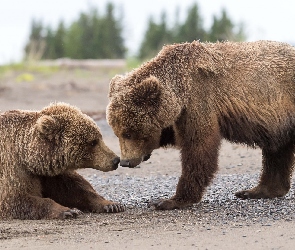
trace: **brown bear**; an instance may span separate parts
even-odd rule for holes
[[[52,104],[40,111],[24,111],[20,110],[8,111],[0,115],[0,131],[1,135],[0,150],[0,219],[49,219],[75,217],[83,211],[96,212],[119,212],[125,210],[125,206],[120,204],[109,201],[97,194],[90,184],[74,170],[81,168],[92,168],[104,171],[109,171],[117,169],[119,162],[119,157],[106,146],[99,129],[95,122],[77,108],[64,103]]]
[[[283,196],[288,192],[293,168],[295,140],[295,48],[287,44],[269,41],[245,42],[237,43],[229,42],[205,43],[195,42],[164,46],[156,57],[123,76],[116,76],[111,80],[109,94],[110,102],[107,109],[107,119],[120,141],[122,166],[134,167],[149,157],[154,149],[171,145],[179,148],[181,152],[182,172],[177,187],[176,193],[171,199],[156,201],[154,205],[156,209],[171,209],[184,207],[200,201],[206,188],[210,183],[217,169],[220,144],[222,137],[232,142],[262,148],[263,160],[263,168],[259,185],[251,189],[237,192],[236,196],[242,198],[270,198]]]

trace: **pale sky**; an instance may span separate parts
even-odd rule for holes
[[[196,2],[200,9],[200,13],[203,18],[206,27],[210,26],[214,14],[220,14],[222,6],[224,7],[232,21],[236,23],[244,22],[249,41],[259,40],[263,39],[280,41],[295,44],[295,0],[289,0],[196,0],[150,0],[146,1],[140,0],[109,0],[115,4],[117,11],[120,5],[123,10],[124,16],[123,24],[124,28],[124,35],[127,47],[131,52],[135,52],[139,46],[147,24],[148,17],[152,15],[156,18],[160,18],[160,14],[164,9],[168,15],[168,19],[174,20],[173,17],[177,5],[181,10],[181,18],[183,19],[187,10],[192,4]],[[0,0],[0,30],[1,34],[0,45],[0,64],[20,61],[23,56],[23,49],[29,37],[31,22],[33,18],[43,21],[43,25],[50,25],[54,29],[61,18],[67,24],[78,18],[80,11],[87,11],[89,6],[97,6],[99,11],[104,11],[107,0]]]

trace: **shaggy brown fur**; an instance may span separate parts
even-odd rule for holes
[[[293,165],[295,121],[295,50],[292,46],[282,43],[267,41],[236,43],[227,42],[221,43],[202,43],[196,42],[165,46],[155,58],[124,76],[117,76],[112,79],[109,93],[110,101],[107,112],[107,118],[115,133],[119,137],[121,150],[121,165],[133,167],[149,156],[155,148],[170,145],[176,146],[181,149],[182,171],[175,196],[168,200],[163,200],[155,203],[156,209],[171,209],[183,207],[200,201],[205,189],[210,183],[217,169],[220,142],[222,138],[238,143],[261,147],[263,154],[263,169],[261,178],[257,187],[236,193],[239,198],[270,198],[284,196],[289,190]]]
[[[93,168],[105,171],[110,171],[116,169],[120,159],[104,144],[100,131],[94,121],[76,108],[62,103],[50,105],[39,112],[14,110],[6,112],[0,115],[0,131],[1,135],[0,150],[0,218],[35,219],[45,219],[75,217],[81,212],[77,209],[93,212],[117,212],[125,210],[125,206],[109,201],[98,195],[88,182],[74,170],[81,168]]]

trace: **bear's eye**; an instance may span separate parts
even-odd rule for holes
[[[122,137],[126,139],[130,139],[131,138],[131,134],[127,133],[124,133],[123,132]]]
[[[88,144],[92,147],[96,146],[98,144],[98,140],[94,140],[92,141]]]

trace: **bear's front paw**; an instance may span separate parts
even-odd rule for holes
[[[64,211],[63,211],[59,214],[59,218],[62,219],[76,218],[80,215],[84,213],[83,212],[75,208],[71,209],[68,210]]]
[[[163,200],[152,201],[150,204],[150,205],[155,207],[156,210],[170,210],[182,208],[187,207],[191,205],[191,203],[187,203],[176,201],[178,200],[170,199],[165,199]]]
[[[245,191],[240,191],[235,193],[235,196],[238,198],[243,199],[247,199],[251,198],[251,193],[247,190],[243,190]]]
[[[257,187],[256,188],[247,190],[240,191],[235,193],[235,195],[237,198],[244,199],[266,199],[271,198],[280,197],[284,196],[285,193],[273,193],[267,192],[267,190]]]
[[[273,188],[263,185],[258,185],[258,186],[251,189],[240,191],[235,193],[235,196],[242,199],[268,199],[278,197],[283,197],[289,190],[289,188],[280,187],[277,185],[275,191]]]
[[[124,212],[126,209],[126,205],[118,203],[113,203],[111,204],[106,205],[102,208],[105,210],[103,211],[107,213],[111,213]]]

